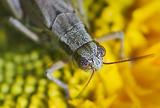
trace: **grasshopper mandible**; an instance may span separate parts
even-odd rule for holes
[[[123,62],[128,61],[136,59],[135,58],[113,62],[107,63],[103,62],[103,58],[105,55],[105,49],[97,42],[104,41],[115,39],[120,39],[121,43],[121,47],[120,51],[123,52],[123,33],[121,32],[112,33],[112,34],[105,36],[96,40],[93,39],[87,32],[83,23],[77,15],[75,11],[72,7],[69,1],[59,0],[7,0],[4,2],[7,2],[11,9],[14,15],[14,17],[10,17],[9,20],[12,25],[13,25],[27,36],[38,43],[40,40],[40,36],[37,35],[35,31],[28,28],[23,24],[23,20],[27,20],[31,26],[35,27],[41,30],[45,30],[50,32],[51,36],[51,37],[55,37],[58,38],[61,48],[69,55],[73,58],[81,69],[86,70],[91,70],[93,71],[89,80],[87,84],[89,83],[92,76],[95,71],[101,68],[103,64],[110,64]],[[51,68],[47,70],[46,74],[48,78],[49,79],[56,83],[63,88],[64,88],[68,96],[68,89],[67,85],[52,76],[52,73],[56,70],[61,68],[66,64],[61,60],[54,64]],[[47,31],[46,34],[47,36]]]

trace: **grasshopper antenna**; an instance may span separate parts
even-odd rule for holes
[[[107,65],[113,64],[122,63],[123,62],[134,61],[148,57],[150,57],[154,55],[155,54],[150,54],[142,56],[126,59],[113,62],[107,62],[109,63],[103,62],[103,64],[109,64]],[[89,84],[95,72],[95,71],[91,66],[92,72],[88,80],[82,89],[78,94],[76,97],[77,98],[80,96]]]
[[[79,97],[83,92],[89,84],[95,72],[95,71],[91,66],[92,72],[88,80],[82,89],[78,94],[76,97]]]
[[[107,64],[107,65],[120,63],[125,62],[131,61],[135,61],[140,59],[144,59],[144,58],[153,56],[155,54],[149,54],[147,55],[141,56],[127,59],[117,61],[113,62],[110,62],[106,63],[108,62],[103,62],[103,64]]]

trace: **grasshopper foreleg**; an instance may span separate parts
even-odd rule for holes
[[[65,90],[65,92],[68,99],[69,97],[69,93],[67,84],[64,83],[58,79],[53,77],[54,72],[59,69],[63,67],[64,67],[65,63],[63,61],[59,61],[57,62],[54,64],[53,64],[51,68],[46,71],[46,75],[48,79],[49,79],[58,85]]]
[[[105,35],[101,37],[96,39],[98,42],[103,42],[117,39],[120,40],[120,47],[119,54],[120,52],[120,57],[123,58],[125,57],[124,50],[124,33],[122,32],[113,32],[113,33],[106,35]]]

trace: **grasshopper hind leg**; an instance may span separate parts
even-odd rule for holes
[[[120,58],[125,58],[124,49],[124,33],[122,32],[114,32],[112,33],[111,33],[107,35],[105,35],[101,37],[96,39],[98,42],[104,42],[113,40],[118,39],[120,42],[120,48],[119,52],[120,54]]]
[[[38,38],[37,34],[36,34],[30,30],[18,20],[12,17],[10,17],[9,20],[10,23],[21,32],[23,33],[28,37],[37,43],[39,42],[39,38]]]
[[[6,0],[7,4],[9,5],[10,9],[13,13],[16,18],[18,19],[22,19],[23,13],[20,3],[20,0]]]
[[[64,83],[58,79],[53,76],[54,72],[59,69],[63,67],[64,67],[65,63],[63,61],[59,61],[57,62],[54,64],[53,64],[51,68],[46,71],[46,74],[47,78],[55,83],[65,90],[66,96],[68,99],[70,97],[68,88],[67,84]]]

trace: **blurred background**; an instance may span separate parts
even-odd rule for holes
[[[66,99],[64,91],[57,85],[46,78],[44,72],[48,68],[59,58],[59,53],[55,51],[50,51],[46,48],[36,44],[21,33],[12,26],[8,24],[6,18],[12,15],[0,1],[0,108],[66,108],[70,107],[77,108],[160,108],[160,0],[84,0],[83,8],[85,9],[86,24],[88,24],[88,29],[91,35],[96,38],[106,35],[112,32],[123,31],[125,35],[124,38],[124,42],[125,46],[124,51],[126,58],[135,57],[150,54],[154,54],[154,56],[136,61],[119,64],[104,66],[94,75],[91,82],[82,94],[77,98],[75,98],[82,88],[90,75],[90,73],[82,71],[72,63],[68,64],[63,68],[55,73],[55,76],[63,81],[68,85],[71,96],[70,100]],[[118,51],[120,47],[120,43],[117,41],[111,41],[100,43],[106,48],[106,56],[104,57],[104,61],[114,61],[119,60],[119,55]]]

